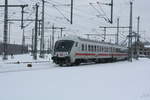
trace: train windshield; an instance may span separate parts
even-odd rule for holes
[[[57,41],[55,44],[54,52],[55,51],[56,52],[61,51],[62,52],[67,51],[71,51],[71,49],[74,43],[74,41],[68,40],[59,40],[61,41]]]

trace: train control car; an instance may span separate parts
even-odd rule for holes
[[[127,47],[125,47],[117,45],[110,43],[103,42],[92,40],[81,38],[77,36],[66,36],[56,41],[54,49],[52,56],[52,58],[53,62],[61,66],[64,65],[79,65],[80,63],[93,62],[99,63],[101,62],[123,60],[127,59],[128,55],[127,51]]]

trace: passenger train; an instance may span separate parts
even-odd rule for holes
[[[56,41],[54,48],[53,55],[52,53],[52,58],[53,62],[61,66],[65,65],[69,66],[70,65],[79,65],[80,63],[95,62],[97,63],[111,61],[124,60],[128,58],[128,52],[127,47],[125,47],[118,45],[110,43],[107,43],[102,41],[98,41],[87,39],[82,38],[77,36],[66,36]]]

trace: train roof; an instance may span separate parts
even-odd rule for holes
[[[101,41],[88,39],[79,37],[79,36],[72,35],[70,36],[66,36],[59,39],[60,40],[68,40],[79,41],[88,42],[95,43],[99,43],[105,45],[113,45],[114,46],[128,48],[120,45],[119,45],[108,42]]]

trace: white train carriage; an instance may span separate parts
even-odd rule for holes
[[[87,62],[92,61],[97,63],[107,61],[114,61],[127,59],[128,56],[127,49],[128,48],[117,45],[109,43],[102,42],[86,39],[81,38],[76,36],[67,36],[62,38],[57,41],[56,41],[52,58],[54,62],[55,63],[61,65],[65,64],[68,65],[76,64],[77,65],[83,62]]]

